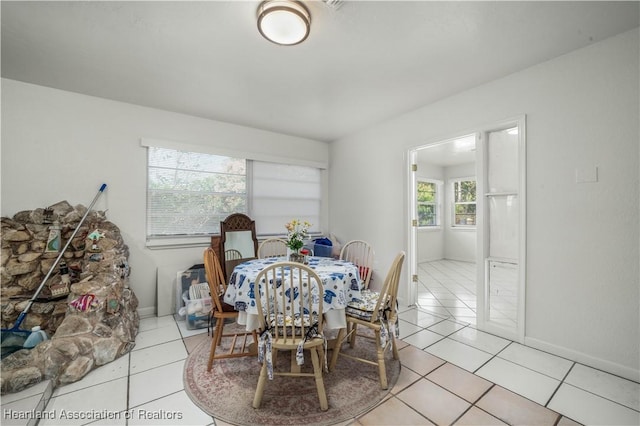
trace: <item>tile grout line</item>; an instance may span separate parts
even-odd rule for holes
[[[127,380],[127,387],[126,404],[125,409],[127,413],[129,412],[130,408],[130,402],[131,392],[130,388],[131,382],[131,356],[133,351],[129,351],[128,356]],[[128,426],[129,422],[129,416],[125,414],[125,426]]]
[[[580,387],[569,383],[565,383],[565,385],[582,391],[590,394],[598,398],[608,401],[621,407],[623,407],[640,414],[640,411],[630,407],[620,402],[613,400],[609,398],[595,393],[589,390]]]
[[[489,359],[472,372],[474,375],[478,375],[480,377],[477,373],[480,369],[486,365],[494,359],[498,357],[498,354],[505,350],[508,346],[509,346],[513,343],[512,341],[508,344],[502,349],[495,354],[488,353],[492,355]],[[468,345],[472,347],[474,346]]]
[[[565,381],[568,376],[573,369],[577,362],[573,362],[571,366],[567,371],[561,380],[560,380],[558,385],[554,391],[549,398],[544,406],[548,408],[549,404],[560,388]]]
[[[457,394],[453,391],[434,381],[427,377],[430,373],[431,374],[447,364],[453,365],[455,367],[462,368],[446,361],[438,367],[421,377],[422,379],[426,380],[440,388],[445,391],[455,396],[465,402],[469,404],[469,407],[460,414],[452,423],[453,424],[466,414],[472,407],[475,407],[477,402],[481,399],[492,389],[497,385],[489,380],[483,379],[491,384],[479,397],[472,402],[469,401],[460,395]],[[487,412],[489,414],[497,418],[496,416],[492,414]],[[477,407],[477,408],[482,410],[481,408]]]

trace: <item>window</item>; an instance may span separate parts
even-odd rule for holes
[[[439,191],[438,189],[439,185],[437,181],[429,180],[419,180],[417,182],[417,191],[416,198],[418,226],[421,227],[439,226]]]
[[[233,212],[247,212],[247,161],[242,159],[153,147],[148,147],[147,235],[149,238],[181,235],[198,235],[219,233],[219,222]]]
[[[219,223],[230,214],[238,212],[247,214],[256,221],[256,230],[259,235],[280,235],[285,233],[284,225],[294,218],[308,221],[313,224],[310,232],[318,232],[320,228],[321,184],[321,172],[320,168],[258,161],[148,146],[147,234],[148,239],[180,236],[184,237],[203,236],[219,233]]]
[[[256,230],[258,235],[281,235],[287,232],[283,226],[294,218],[311,223],[310,233],[320,232],[320,217],[322,189],[321,182],[321,170],[314,167],[292,165],[258,161],[251,161],[252,173],[251,217],[256,221]]]
[[[457,180],[453,181],[454,217],[453,226],[457,227],[468,226],[476,226],[476,183],[475,179],[467,179],[465,180]]]

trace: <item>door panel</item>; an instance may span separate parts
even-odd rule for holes
[[[524,118],[491,131],[484,132],[480,137],[482,141],[478,154],[479,162],[478,173],[479,191],[482,195],[479,208],[480,212],[478,239],[478,287],[478,328],[520,342],[524,342],[524,295],[525,225],[524,216],[526,211],[524,202],[525,180]]]
[[[492,258],[512,259],[517,260],[518,256],[518,227],[519,221],[517,196],[511,195],[505,195],[503,196],[490,196],[487,200],[489,215],[489,256]]]
[[[518,271],[518,266],[514,263],[495,261],[488,261],[489,307],[488,321],[504,326],[510,329],[515,329],[517,325]]]

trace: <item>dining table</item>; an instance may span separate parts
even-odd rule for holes
[[[324,294],[323,305],[325,328],[330,329],[339,329],[346,328],[346,317],[345,310],[348,303],[354,299],[360,299],[363,285],[357,266],[351,262],[327,257],[309,256],[307,265],[317,273],[322,282]],[[247,330],[254,330],[259,328],[259,320],[255,296],[261,294],[260,287],[256,288],[256,279],[259,273],[266,267],[275,263],[288,261],[288,257],[271,257],[260,259],[253,259],[236,265],[231,275],[224,297],[224,302],[234,307],[239,313],[237,321],[240,325],[245,325]]]

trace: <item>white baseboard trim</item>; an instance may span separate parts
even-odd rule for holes
[[[600,370],[640,383],[640,371],[632,368],[609,361],[591,356],[568,348],[556,345],[530,337],[525,337],[525,345],[548,352],[591,367]]]
[[[441,257],[436,257],[432,258],[429,258],[421,259],[416,262],[420,263],[432,262],[442,260],[444,259]]]
[[[448,257],[444,256],[446,257],[442,260],[447,260],[463,262],[472,263],[476,263],[476,259],[471,259],[455,257]]]
[[[156,308],[154,307],[147,307],[145,308],[138,308],[138,313],[140,318],[145,318],[152,317],[156,316]]]

